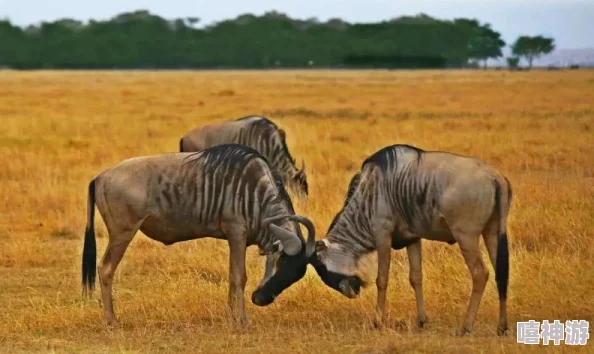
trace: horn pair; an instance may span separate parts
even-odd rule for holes
[[[308,237],[306,243],[306,258],[309,258],[313,252],[315,244],[315,228],[312,222],[306,217],[298,215],[285,215],[264,219],[262,222],[262,228],[270,228],[270,230],[281,242],[283,246],[283,250],[287,255],[292,256],[299,254],[302,249],[301,239],[295,234],[283,228],[273,224],[274,222],[287,218],[292,221],[300,223],[304,225],[308,231]]]

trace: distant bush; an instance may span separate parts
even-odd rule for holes
[[[144,10],[120,13],[111,19],[90,21],[86,23],[73,19],[65,19],[22,27],[0,18],[0,64],[18,69],[52,68],[57,69],[84,69],[139,68],[148,69],[171,68],[294,68],[317,67],[403,68],[463,68],[470,60],[481,62],[502,56],[501,49],[506,45],[498,31],[474,19],[441,20],[422,14],[373,23],[350,23],[336,18],[323,22],[313,19],[300,20],[272,10],[260,16],[246,14],[201,28],[195,26],[199,19],[194,17],[166,19]]]

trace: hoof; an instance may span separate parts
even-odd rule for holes
[[[235,320],[235,324],[237,327],[238,328],[242,330],[248,328],[250,325],[250,323],[246,317],[237,317]]]
[[[382,327],[383,329],[383,322],[380,320],[374,319],[373,322],[373,328],[377,330],[381,329]]]
[[[428,318],[426,317],[420,319],[418,319],[417,322],[418,329],[423,329],[428,322]]]
[[[120,326],[119,322],[118,321],[114,319],[109,319],[111,320],[106,320],[106,326],[109,328],[119,328]]]
[[[507,336],[508,332],[508,328],[506,327],[503,328],[499,327],[497,331],[498,336]]]
[[[471,330],[466,328],[462,328],[464,329],[458,330],[456,331],[455,336],[457,337],[461,337],[471,333]]]
[[[402,319],[398,320],[395,320],[393,324],[395,329],[403,330],[407,330],[409,326],[407,321]]]
[[[385,328],[392,328],[398,330],[404,330],[408,329],[409,326],[407,321],[402,319],[398,320],[391,321],[381,320],[377,319],[373,320],[373,329],[380,330],[384,329]]]

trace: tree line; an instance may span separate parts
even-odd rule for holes
[[[144,68],[251,68],[302,67],[389,68],[457,68],[484,63],[487,59],[501,57],[506,43],[490,25],[473,19],[440,20],[423,14],[402,17],[376,23],[350,23],[336,18],[323,22],[316,19],[298,20],[274,11],[258,16],[247,14],[202,28],[197,27],[199,18],[191,17],[168,20],[144,10],[120,14],[108,20],[83,22],[72,19],[63,19],[23,28],[12,24],[9,20],[0,20],[0,66],[22,69],[57,68],[79,69]],[[514,50],[514,54],[532,59],[555,47],[551,38],[526,37]],[[544,46],[542,40],[549,41]]]

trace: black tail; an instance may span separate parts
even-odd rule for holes
[[[501,300],[505,300],[507,297],[507,293],[509,277],[509,259],[508,240],[507,233],[503,232],[505,233],[500,234],[498,240],[498,245],[496,261],[496,279],[499,296]]]
[[[96,273],[96,255],[97,251],[94,227],[95,195],[95,180],[92,180],[89,185],[88,190],[87,222],[82,257],[82,276],[83,294],[89,294],[94,288]]]
[[[179,142],[179,152],[184,152],[183,149],[183,138],[181,138]]]
[[[504,300],[507,299],[507,293],[509,278],[509,251],[507,231],[506,221],[512,193],[511,186],[507,180],[504,186],[498,182],[495,182],[496,200],[496,208],[498,208],[499,219],[499,230],[495,272],[496,274],[496,281],[500,300]],[[507,191],[503,191],[502,189],[507,189]]]

